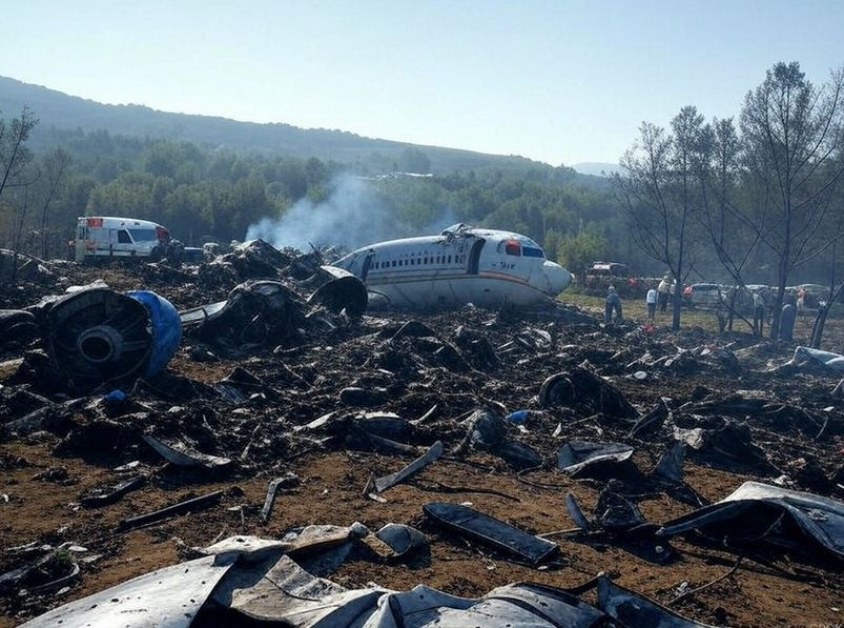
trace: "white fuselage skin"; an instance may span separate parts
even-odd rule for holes
[[[390,305],[402,308],[436,308],[471,303],[483,307],[496,307],[504,305],[526,306],[556,297],[571,283],[571,274],[558,264],[546,260],[541,248],[529,238],[511,232],[473,228],[456,224],[438,236],[418,237],[377,243],[357,250],[336,262],[334,266],[347,270],[362,280],[371,294],[382,297]]]

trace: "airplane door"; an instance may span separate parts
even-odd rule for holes
[[[477,275],[479,272],[479,260],[482,249],[485,243],[485,240],[481,238],[476,240],[473,244],[469,256],[467,269],[467,273],[471,275]]]
[[[372,259],[375,253],[369,252],[366,256],[363,262],[361,272],[360,278],[362,282],[365,282],[372,263]]]

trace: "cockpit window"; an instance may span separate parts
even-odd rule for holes
[[[544,258],[544,253],[542,249],[537,247],[522,246],[522,255],[526,257]]]
[[[514,240],[510,240],[505,243],[505,254],[513,256],[520,256],[522,253],[522,249],[521,245],[518,241]]]

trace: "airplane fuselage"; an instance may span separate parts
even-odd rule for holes
[[[377,243],[357,250],[333,264],[350,272],[365,282],[369,292],[394,306],[411,308],[448,306],[471,303],[484,307],[493,307],[508,304],[523,306],[555,297],[571,283],[571,275],[559,265],[546,260],[542,249],[531,239],[511,232],[473,228],[462,225],[456,225],[437,236],[418,237]]]

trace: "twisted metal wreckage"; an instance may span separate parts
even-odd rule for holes
[[[624,442],[570,436],[557,448],[556,468],[573,478],[599,478],[603,485],[593,517],[585,514],[574,495],[566,496],[567,511],[577,527],[563,532],[574,539],[617,545],[655,564],[667,564],[676,554],[669,544],[671,537],[690,534],[751,553],[761,547],[784,548],[819,556],[835,565],[844,560],[844,503],[826,496],[748,481],[718,503],[707,504],[682,480],[685,455],[704,461],[721,457],[762,468],[772,463],[754,443],[747,427],[721,417],[738,414],[776,420],[789,412],[818,438],[831,430],[829,418],[820,426],[817,416],[750,396],[693,400],[681,406],[664,399],[643,415],[584,359],[545,380],[537,392],[537,410],[506,413],[493,404],[475,409],[456,423],[466,436],[450,451],[455,456],[474,449],[498,457],[519,473],[546,466],[545,456],[513,435],[533,414],[558,409],[589,420],[608,416],[623,427]],[[403,593],[377,586],[349,590],[320,576],[345,561],[354,547],[364,545],[379,556],[398,559],[426,550],[427,536],[408,525],[392,523],[373,534],[365,526],[310,526],[292,531],[280,540],[235,536],[205,548],[193,548],[194,559],[156,571],[54,609],[29,621],[26,626],[147,626],[284,625],[306,627],[485,626],[703,626],[601,575],[579,587],[564,589],[526,582],[499,587],[478,598],[458,597],[421,585]],[[179,312],[167,299],[151,291],[117,292],[96,284],[24,309],[0,311],[2,336],[20,343],[40,336],[45,355],[27,355],[26,366],[48,388],[97,397],[105,404],[126,404],[128,387],[154,379],[175,355],[184,335],[220,347],[293,344],[314,329],[331,330],[366,313],[367,289],[355,276],[306,260],[294,259],[258,241],[202,266],[198,271],[208,285],[238,283],[223,300]],[[440,439],[421,453],[406,436],[427,420],[427,414],[414,423],[383,412],[332,412],[293,429],[293,433],[342,446],[417,456],[410,464],[384,477],[371,477],[363,492],[370,500],[383,501],[382,493],[409,480],[446,455]],[[559,545],[466,505],[431,501],[421,508],[426,520],[452,537],[487,546],[517,562],[539,568],[559,559]],[[417,320],[381,331],[391,350],[404,341],[440,364],[464,372],[491,367],[511,347],[492,348],[484,336],[465,328],[457,331],[454,345],[439,340],[437,332]],[[669,434],[669,442],[647,479],[696,509],[661,525],[648,522],[619,478],[644,477],[634,457],[636,449],[659,434]],[[617,367],[634,381],[704,365],[735,373],[744,354],[703,346],[699,350],[643,356]],[[235,464],[232,452],[204,453],[186,441],[146,432],[140,438],[171,465],[223,474]],[[271,398],[278,393],[247,371],[238,368],[216,386],[213,393],[237,405],[256,393]],[[216,504],[224,495],[216,491],[122,521],[122,531]],[[81,497],[87,508],[108,505],[144,485],[144,476],[132,475]],[[822,369],[840,369],[844,356],[798,347],[793,360],[771,371],[782,374],[812,363]],[[48,404],[2,426],[5,435],[29,433],[43,426],[56,403]],[[550,351],[553,339],[546,331],[530,327],[516,336],[510,345]],[[345,387],[338,396],[344,405],[365,407],[380,395],[378,387]],[[16,589],[44,558],[0,575],[0,591]],[[299,481],[292,474],[271,481],[260,519],[269,520],[277,492]],[[549,317],[593,329],[597,325],[589,315],[557,308]],[[34,593],[54,591],[79,577],[79,567],[30,589]],[[402,371],[402,356],[389,351],[375,357],[381,367]],[[12,382],[24,359],[0,364],[0,380]],[[160,264],[149,264],[150,272],[165,275],[180,272]],[[559,350],[576,356],[583,348],[568,344]],[[277,277],[280,266],[291,269],[288,278]],[[594,589],[594,604],[580,598]],[[238,459],[247,459],[248,444]]]
[[[391,524],[374,534],[358,523],[348,528],[314,525],[277,541],[248,537],[232,537],[198,551],[203,557],[143,575],[128,582],[65,605],[24,624],[30,627],[92,625],[111,626],[209,626],[247,622],[314,628],[389,627],[421,628],[428,626],[475,627],[480,621],[490,628],[556,626],[605,626],[610,619],[622,626],[703,626],[601,576],[571,591],[527,582],[498,588],[479,599],[462,598],[420,585],[404,593],[377,587],[350,590],[312,574],[295,562],[298,556],[318,570],[321,562],[341,560],[353,543],[376,543],[398,558],[425,545],[424,535],[409,526]],[[785,516],[795,523],[807,539],[839,559],[844,559],[844,504],[830,499],[749,481],[722,501],[662,525],[656,536],[668,537],[691,530],[719,536],[738,529],[748,540],[763,539],[772,543],[794,542],[794,536],[780,525],[772,536],[765,535]],[[537,564],[556,552],[558,545],[456,504],[429,504],[424,508],[427,515],[463,533],[502,547]],[[597,606],[588,605],[576,596],[597,588]]]

